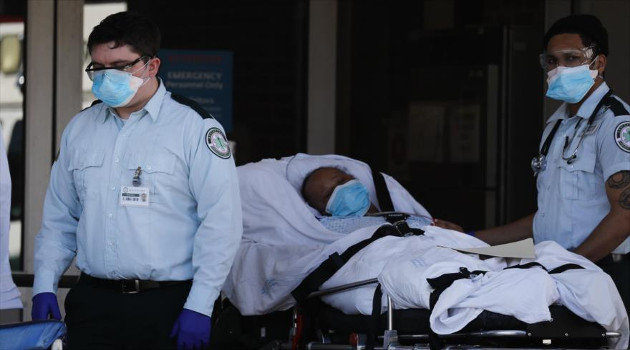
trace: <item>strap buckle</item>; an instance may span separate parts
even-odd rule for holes
[[[122,293],[125,294],[136,294],[140,292],[140,281],[138,280],[121,280]]]

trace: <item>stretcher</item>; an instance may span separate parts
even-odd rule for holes
[[[445,335],[436,335],[430,328],[429,319],[430,309],[393,310],[392,299],[388,298],[387,312],[379,316],[348,315],[322,302],[319,297],[326,294],[378,282],[374,279],[320,291],[311,294],[306,302],[289,310],[258,316],[241,316],[236,309],[225,299],[213,333],[214,348],[249,349],[358,349],[427,349],[484,347],[499,348],[554,348],[599,349],[611,348],[609,344],[617,344],[622,335],[618,332],[607,331],[597,323],[583,320],[561,305],[550,306],[552,317],[550,321],[528,324],[511,317],[487,311],[483,312],[459,332]]]
[[[580,287],[573,276],[591,273],[604,282],[608,279],[591,263],[566,251],[566,262],[555,258],[559,246],[551,244],[536,246],[540,252],[548,250],[538,261],[496,262],[471,258],[442,247],[427,248],[421,245],[432,239],[479,244],[476,239],[458,233],[440,232],[427,228],[426,236],[405,238],[405,246],[419,246],[425,264],[413,278],[401,278],[396,269],[417,263],[393,244],[404,238],[387,235],[354,250],[355,254],[345,257],[344,251],[361,242],[369,227],[349,234],[338,234],[322,228],[316,212],[305,203],[299,193],[304,176],[319,166],[336,166],[346,170],[368,187],[372,202],[382,211],[387,204],[377,193],[376,175],[365,163],[339,156],[319,156],[297,155],[277,160],[268,160],[239,167],[244,218],[243,242],[223,291],[226,298],[217,308],[212,338],[216,348],[271,349],[344,349],[439,348],[453,346],[602,348],[628,345],[628,319],[624,309],[588,314],[596,308],[589,304],[583,311],[578,304],[584,299],[597,299],[597,293],[587,290],[571,290]],[[467,298],[476,302],[473,289],[460,293],[462,286],[479,284],[482,277],[492,289],[492,282],[517,273],[505,267],[530,264],[534,267],[522,272],[540,279],[540,288],[532,289],[532,300],[512,302],[506,309],[482,306],[475,308],[461,302]],[[462,281],[457,281],[429,305],[429,300],[438,287],[426,287],[418,292],[427,302],[423,309],[409,306],[399,292],[414,284],[427,285],[428,280],[462,268],[472,271],[487,268],[479,279],[465,277]],[[391,197],[390,210],[425,216],[430,214],[390,177],[381,178]],[[340,269],[323,277],[312,277],[319,267],[339,260],[335,254],[343,257]],[[579,269],[552,275],[547,272],[565,265],[581,265]],[[522,313],[528,309],[545,309],[546,315],[533,317]],[[600,299],[620,299],[615,290],[605,290]],[[351,264],[370,255],[378,260],[372,264]],[[618,305],[604,300],[604,311]],[[510,290],[519,292],[523,284],[504,291],[509,298]],[[391,247],[395,253],[391,255],[377,254]],[[338,277],[345,273],[355,279],[341,281]],[[446,253],[459,258],[442,262]],[[458,316],[463,320],[454,326],[451,321]],[[391,281],[402,282],[401,287],[392,286]],[[377,290],[384,291],[383,296],[374,296]],[[296,164],[313,164],[296,169]],[[381,225],[391,231],[394,225]],[[315,282],[303,288],[306,280]],[[560,298],[556,289],[563,289]],[[498,268],[488,269],[494,263]],[[346,298],[335,299],[338,294]]]

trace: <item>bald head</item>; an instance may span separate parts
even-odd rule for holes
[[[353,176],[337,168],[331,167],[322,167],[315,170],[305,177],[302,187],[302,194],[307,203],[325,216],[326,205],[333,191],[337,186],[345,183],[353,179]]]

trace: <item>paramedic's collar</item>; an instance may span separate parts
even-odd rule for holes
[[[142,109],[145,110],[154,122],[157,120],[164,98],[166,94],[166,90],[162,81],[159,77],[158,80],[158,89]],[[104,123],[110,115],[112,116],[116,116],[115,110],[111,107],[107,107],[106,112],[102,116],[100,122]]]
[[[580,107],[576,116],[585,119],[589,118],[599,102],[610,89],[604,81],[584,102]],[[547,120],[547,124],[554,122],[559,119],[565,119],[569,118],[568,105],[565,101]]]

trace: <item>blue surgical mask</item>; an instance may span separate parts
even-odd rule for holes
[[[368,210],[370,206],[369,192],[365,186],[355,179],[354,179],[336,187],[333,191],[326,206],[326,212],[331,215],[340,217],[363,216]]]
[[[570,103],[576,103],[582,100],[586,94],[594,84],[594,80],[598,74],[598,70],[589,70],[589,65],[585,64],[580,66],[572,67],[568,67],[560,66],[548,72],[548,77],[547,81],[548,85],[546,96],[558,100],[564,101]]]
[[[94,72],[92,91],[95,96],[106,104],[111,107],[123,107],[130,103],[140,87],[145,83],[144,79],[134,76],[131,72],[127,72],[115,69],[108,69]]]

